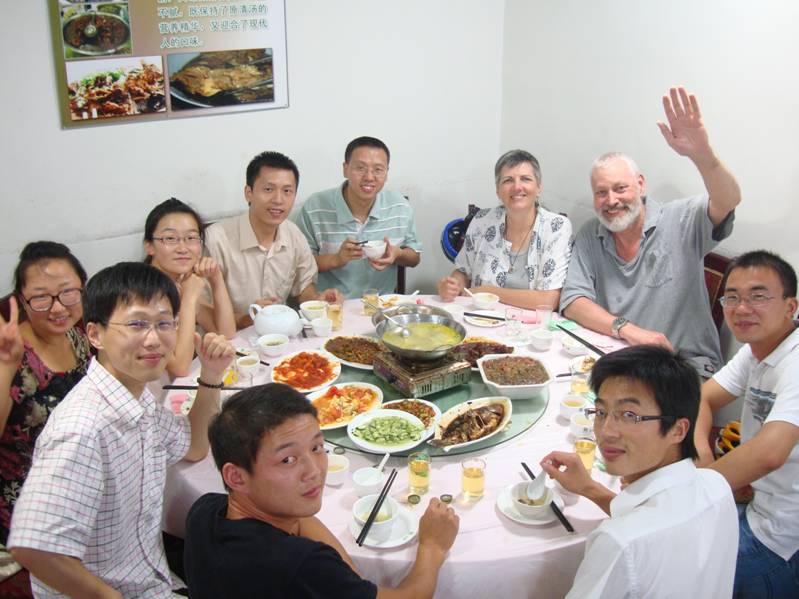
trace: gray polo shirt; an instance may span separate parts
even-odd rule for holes
[[[617,254],[612,234],[595,218],[584,225],[576,237],[560,302],[561,312],[578,297],[585,297],[601,305],[612,314],[625,317],[640,327],[661,332],[694,363],[700,373],[708,377],[721,366],[721,354],[717,331],[713,323],[704,278],[703,257],[732,232],[734,211],[715,229],[707,213],[708,199],[707,194],[663,203],[648,198],[639,252],[631,262],[625,262]]]

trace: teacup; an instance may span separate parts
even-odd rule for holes
[[[581,410],[570,417],[570,431],[575,438],[585,437],[589,437],[593,435],[593,423]]]
[[[349,469],[349,459],[342,455],[332,453],[328,453],[328,465],[327,474],[325,482],[327,485],[336,486],[340,485],[346,480]]]
[[[317,318],[311,321],[311,324],[315,335],[319,337],[327,337],[331,335],[332,329],[333,324],[331,319],[325,317],[323,318]]]
[[[319,300],[310,300],[300,304],[300,309],[304,317],[309,321],[319,318],[326,318],[327,310],[327,302]]]
[[[246,355],[242,357],[239,357],[236,361],[236,366],[240,374],[253,377],[259,372],[261,365],[257,355]]]
[[[274,357],[281,355],[285,351],[289,341],[288,336],[281,334],[267,334],[258,338],[256,343],[260,351],[267,356]]]
[[[547,486],[545,491],[544,496],[540,503],[533,505],[521,502],[520,498],[527,499],[527,488],[530,481],[522,481],[514,485],[511,490],[511,496],[514,501],[514,506],[519,513],[524,516],[530,518],[540,518],[550,510],[549,506],[553,499],[552,489]]]
[[[530,343],[535,350],[542,351],[547,351],[551,348],[553,341],[553,333],[546,329],[539,328],[530,333]]]
[[[377,543],[383,542],[389,539],[399,512],[399,503],[387,495],[366,537]],[[372,494],[361,498],[354,503],[352,511],[353,518],[357,525],[360,532],[380,494]]]
[[[583,396],[574,394],[567,394],[560,402],[560,415],[564,417],[565,419],[570,420],[573,415],[582,411],[586,404],[586,400]]]

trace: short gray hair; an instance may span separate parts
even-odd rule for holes
[[[636,176],[640,174],[640,170],[634,160],[629,156],[620,152],[608,152],[598,157],[593,161],[590,172],[589,177],[591,180],[593,178],[593,174],[596,170],[608,167],[614,160],[621,160],[628,165]]]
[[[525,150],[515,149],[507,152],[499,158],[495,165],[495,182],[498,187],[499,184],[500,174],[503,168],[511,168],[523,163],[529,163],[533,169],[537,184],[541,186],[541,171],[539,161],[531,154]]]

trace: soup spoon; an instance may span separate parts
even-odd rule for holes
[[[381,313],[383,317],[396,326],[400,329],[400,334],[403,338],[407,338],[411,335],[411,331],[408,329],[401,323],[397,321],[392,317],[385,313],[385,311],[381,308],[364,299],[361,300],[367,305]]]
[[[97,30],[95,22],[95,13],[92,13],[92,21],[84,28],[83,33],[86,37],[95,37],[97,34]]]
[[[532,501],[539,501],[544,498],[546,491],[546,484],[547,476],[546,472],[543,472],[529,483],[526,488],[527,497]]]

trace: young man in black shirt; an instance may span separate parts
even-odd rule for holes
[[[230,495],[207,494],[197,501],[188,514],[185,556],[186,573],[191,597],[214,599],[260,597],[301,599],[329,597],[381,599],[433,597],[440,567],[457,534],[458,518],[452,509],[433,498],[420,522],[417,558],[409,574],[396,589],[379,588],[356,573],[351,559],[339,541],[314,515],[320,510],[327,465],[327,460],[314,406],[302,395],[286,385],[268,384],[242,391],[228,400],[208,429],[213,455]]]

